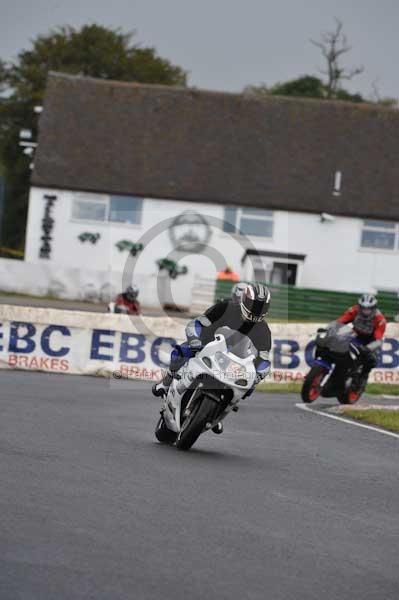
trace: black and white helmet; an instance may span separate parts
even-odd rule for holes
[[[131,301],[135,301],[138,296],[139,292],[139,290],[137,286],[133,284],[133,285],[127,287],[125,291],[125,294],[127,298]]]
[[[263,320],[268,312],[270,304],[270,299],[271,297],[270,292],[266,285],[259,283],[250,283],[246,288],[242,294],[240,305],[243,319],[252,322],[259,322]]]
[[[371,294],[364,294],[358,299],[358,304],[361,312],[364,316],[368,316],[376,313],[377,306],[377,300],[375,296]]]
[[[239,282],[233,285],[231,292],[231,297],[233,304],[240,304],[242,295],[248,284],[244,282]]]

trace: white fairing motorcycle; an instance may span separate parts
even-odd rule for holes
[[[256,370],[253,362],[258,353],[252,341],[245,335],[226,327],[220,327],[215,333],[215,339],[210,342],[178,371],[170,386],[155,432],[156,437],[161,443],[172,444],[182,450],[189,450],[201,434],[215,426],[232,410],[237,411],[239,402],[256,383]]]

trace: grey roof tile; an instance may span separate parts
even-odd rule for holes
[[[399,220],[399,112],[370,105],[276,97],[259,98],[237,94],[99,80],[53,73],[49,77],[43,112],[40,121],[39,144],[36,155],[32,183],[39,186],[227,204],[306,212],[324,212],[352,216]],[[340,197],[332,195],[335,171],[342,171],[342,188]]]

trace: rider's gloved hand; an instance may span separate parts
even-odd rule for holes
[[[372,351],[366,346],[361,346],[360,345],[359,350],[363,358],[368,358],[372,355]]]
[[[255,380],[255,385],[256,385],[262,381],[265,377],[265,375],[261,373],[256,373]]]
[[[270,372],[271,364],[269,358],[269,352],[261,351],[259,356],[260,360],[256,365],[255,385],[264,379]]]

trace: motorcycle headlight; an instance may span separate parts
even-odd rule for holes
[[[245,377],[245,369],[241,364],[234,361],[229,358],[222,353],[218,351],[215,355],[215,359],[217,363],[221,370],[225,372],[229,378],[236,379],[240,378]]]
[[[218,365],[222,370],[226,370],[226,369],[230,362],[233,362],[221,352],[216,352],[215,357],[215,359]]]

